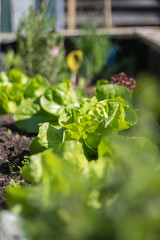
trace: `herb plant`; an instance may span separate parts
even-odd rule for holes
[[[62,67],[64,59],[64,48],[63,37],[56,31],[54,21],[51,19],[47,19],[46,14],[46,9],[43,5],[38,13],[37,13],[31,8],[28,16],[21,19],[17,32],[18,48],[18,54],[21,56],[20,69],[31,78],[37,74],[40,74],[48,79],[51,84],[57,81],[57,75],[60,71]]]

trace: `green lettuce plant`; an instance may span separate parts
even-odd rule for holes
[[[148,131],[143,135],[142,125],[146,124],[145,129],[148,129],[151,123],[151,119],[144,121],[140,114],[140,125],[136,124],[138,120],[137,112],[132,106],[132,94],[125,88],[118,85],[109,85],[104,82],[95,89],[95,95],[89,98],[74,90],[68,80],[48,88],[43,95],[37,98],[26,106],[22,105],[16,110],[17,126],[19,117],[21,122],[26,129],[38,127],[38,122],[41,122],[38,135],[31,145],[31,155],[29,160],[21,169],[22,177],[33,185],[29,187],[10,186],[6,192],[8,206],[11,211],[19,216],[27,235],[28,239],[58,239],[91,240],[95,239],[126,240],[139,240],[143,239],[150,240],[158,240],[160,225],[160,197],[160,166],[160,155],[158,147],[150,137],[152,132],[153,136],[158,129]],[[39,115],[41,121],[33,121]],[[138,108],[138,113],[142,110]]]
[[[26,100],[31,99],[33,99],[39,96],[44,93],[44,91],[48,88],[49,84],[47,80],[45,78],[38,74],[32,78],[27,77],[27,76],[20,71],[16,69],[11,69],[8,73],[2,72],[0,74],[0,115],[10,113],[14,113],[18,107],[19,106]]]
[[[15,213],[21,216],[25,224],[24,226],[29,236],[33,239],[51,239],[55,238],[59,239],[108,239],[141,240],[142,236],[149,240],[157,240],[159,235],[159,188],[160,181],[159,168],[159,153],[157,147],[145,138],[129,137],[111,134],[103,137],[98,147],[98,160],[93,160],[88,162],[86,158],[81,144],[76,141],[66,141],[35,155],[31,156],[29,165],[23,167],[23,177],[35,184],[30,188],[23,187],[19,188],[10,187],[7,191],[7,202],[10,209]]]
[[[116,85],[101,85],[95,89],[95,96],[89,98],[82,92],[73,90],[72,86],[69,80],[65,80],[65,81],[48,88],[44,94],[37,98],[26,101],[19,107],[15,113],[14,118],[17,127],[28,132],[38,132],[38,126],[40,123],[39,133],[31,145],[31,152],[36,153],[40,152],[48,148],[53,147],[62,142],[70,140],[75,140],[81,143],[87,158],[97,158],[97,147],[101,139],[104,135],[109,133],[116,134],[132,127],[136,123],[138,119],[136,111],[133,108],[131,104],[131,93],[124,87]]]
[[[13,50],[14,49],[9,49],[5,54],[4,58],[3,59],[7,72],[8,71],[12,68],[18,68],[20,64],[21,60],[21,59],[20,55],[15,53]]]
[[[46,122],[50,122],[57,126],[58,122],[58,119],[64,107],[74,102],[87,94],[77,91],[75,91],[72,87],[70,80],[63,80],[61,83],[55,84],[50,87],[47,88],[43,95],[36,97],[38,98],[27,99],[17,110],[14,115],[14,117],[15,123],[18,128],[22,129],[27,132],[38,132],[38,124],[41,123]]]

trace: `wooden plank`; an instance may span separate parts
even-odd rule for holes
[[[153,12],[119,12],[114,12],[112,13],[113,19],[113,24],[115,24],[117,26],[145,26],[160,25],[160,19],[159,15],[157,15]]]
[[[138,40],[139,39],[145,43],[150,47],[155,49],[156,51],[160,53],[160,27],[141,27],[143,28],[138,27],[136,28],[135,29],[135,36]]]
[[[121,27],[115,28],[117,27],[111,27],[113,28],[105,29],[98,29],[97,34],[106,35],[111,36],[109,37],[124,38],[131,38],[135,37],[139,39],[151,47],[155,48],[156,50],[160,52],[160,27]],[[69,30],[62,30],[61,33],[64,37],[70,37],[82,35],[87,34],[82,30],[75,29],[71,29]],[[14,42],[18,39],[16,39],[16,34],[14,33],[0,33],[0,37],[3,41],[4,44]]]
[[[97,29],[97,34],[104,35],[112,36],[116,37],[120,37],[119,36],[124,38],[125,37],[132,37],[135,31],[133,27],[121,27],[117,28],[113,27],[108,29],[105,28],[101,29]],[[61,31],[61,34],[66,37],[73,37],[82,35],[86,34],[86,31],[85,31],[81,29],[71,29],[69,30],[70,29]]]
[[[84,13],[79,11],[77,14],[77,28],[78,28],[83,25],[84,25],[84,23],[93,21],[93,25],[95,23],[96,26],[103,26],[104,28],[105,24],[105,17],[104,13],[103,15],[101,15],[95,12],[94,14],[92,11],[92,14],[84,14]]]
[[[115,8],[134,8],[138,9],[139,8],[160,8],[160,3],[159,1],[151,0],[112,0],[112,7]],[[77,9],[80,8],[84,8],[82,9],[88,8],[86,9],[95,8],[103,8],[104,6],[104,1],[102,0],[78,0],[77,3]]]
[[[0,37],[2,44],[6,44],[14,42],[17,40],[17,37],[15,33],[0,33]]]
[[[99,29],[97,30],[97,34],[106,35],[111,37],[122,38],[133,38],[133,37],[138,39],[145,43],[149,46],[155,49],[160,53],[160,27],[121,27],[117,28],[115,27],[111,27],[113,28],[105,29]],[[66,37],[69,37],[78,36],[86,34],[83,30],[80,30],[76,29],[74,30],[64,30],[64,31],[60,33]]]
[[[105,14],[105,23],[107,28],[113,27],[112,26],[112,15],[111,4],[111,0],[104,0],[104,4]]]
[[[93,1],[85,0],[78,0],[77,3],[77,9],[81,8],[86,9],[86,8],[89,9],[100,8],[104,8],[104,0],[96,1],[98,0]]]
[[[67,3],[67,28],[70,29],[75,29],[76,25],[76,0],[68,0]]]
[[[113,9],[114,8],[121,8],[119,9],[126,8],[134,8],[138,9],[145,8],[150,8],[159,9],[160,7],[160,1],[156,0],[111,0]],[[87,9],[94,8],[103,8],[104,6],[104,0],[77,0],[77,9],[80,8],[89,8]],[[67,7],[67,3],[65,0],[65,7]]]
[[[152,0],[112,0],[112,7],[115,8],[133,8],[131,9],[135,8],[138,9],[145,8],[143,9],[148,8],[160,8],[160,1]]]

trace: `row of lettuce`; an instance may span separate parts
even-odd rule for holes
[[[105,84],[103,80],[96,89],[94,96],[89,97],[83,92],[74,90],[69,80],[65,80],[51,87],[40,75],[31,80],[13,68],[8,74],[1,74],[0,81],[0,87],[5,95],[2,99],[7,99],[6,104],[1,104],[0,108],[6,113],[13,109],[16,126],[24,131],[38,133],[30,148],[31,152],[30,161],[25,164],[22,170],[22,177],[33,185],[29,187],[9,187],[6,192],[8,208],[22,218],[22,227],[27,235],[26,239],[60,239],[87,240],[92,239],[145,240],[158,240],[160,225],[160,193],[159,152],[157,146],[146,138],[136,135],[141,135],[137,124],[138,114],[132,106],[132,95],[126,88],[112,84]],[[17,94],[12,94],[15,87]],[[21,101],[16,100],[21,94]]]

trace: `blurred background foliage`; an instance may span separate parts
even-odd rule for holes
[[[48,79],[51,84],[57,81],[57,76],[63,67],[64,58],[65,54],[64,45],[64,40],[62,36],[57,32],[55,28],[55,24],[53,20],[46,17],[46,7],[42,6],[39,12],[35,12],[32,8],[30,8],[29,15],[24,17],[20,20],[17,32],[17,40],[18,50],[15,55],[12,50],[8,51],[4,59],[7,69],[14,67],[16,67],[28,76],[31,77],[35,76],[36,74],[40,74]]]
[[[73,46],[77,49],[81,50],[83,53],[83,61],[81,66],[79,70],[79,76],[84,78],[87,85],[96,79],[97,75],[101,73],[107,62],[110,51],[112,45],[110,40],[105,36],[97,33],[97,28],[91,24],[87,24],[83,26],[83,34],[74,38],[72,38]]]
[[[74,50],[81,50],[83,53],[83,62],[77,74],[77,78],[79,81],[79,85],[86,86],[90,84],[94,84],[99,79],[107,79],[114,74],[125,70],[126,73],[131,74],[135,73],[136,61],[134,56],[130,55],[121,57],[122,53],[123,52],[119,43],[111,40],[110,38],[105,35],[97,33],[98,28],[91,23],[86,24],[82,26],[82,30],[83,34],[69,39],[66,39],[56,30],[53,18],[49,18],[46,7],[43,5],[40,10],[36,12],[30,7],[29,15],[22,18],[19,23],[17,33],[17,53],[10,49],[5,55],[4,60],[7,71],[14,66],[30,77],[32,77],[37,73],[47,78],[51,84],[59,81],[65,78],[71,78],[71,73],[68,67],[66,58],[69,53]]]
[[[64,60],[64,50],[63,39],[58,33],[55,29],[53,20],[47,19],[46,16],[46,8],[43,6],[38,14],[38,16],[31,8],[28,17],[21,20],[17,31],[18,43],[18,52],[22,58],[20,67],[27,75],[31,77],[38,73],[42,75],[48,79],[50,83],[54,82]]]

